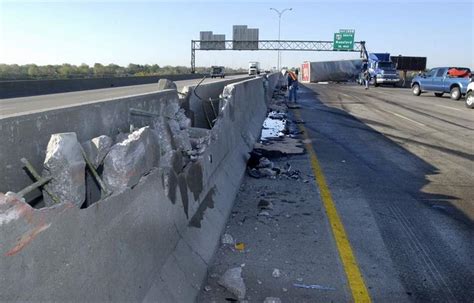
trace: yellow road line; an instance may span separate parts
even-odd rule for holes
[[[299,128],[303,133],[307,143],[305,145],[310,157],[313,172],[316,178],[316,182],[319,188],[321,197],[332,231],[336,243],[340,258],[342,262],[353,298],[354,302],[371,302],[370,296],[359,268],[348,238],[343,225],[336,208],[316,154],[310,142],[308,134],[305,128],[302,124],[299,124]],[[299,110],[295,110],[295,114],[300,121],[301,117]]]

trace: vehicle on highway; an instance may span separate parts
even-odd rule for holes
[[[375,86],[383,85],[387,84],[395,86],[399,83],[400,79],[398,72],[395,67],[394,63],[392,62],[390,57],[390,53],[369,53],[368,57],[367,66],[364,67],[359,75],[357,81],[360,85],[364,84],[364,72],[366,68],[369,70],[371,81]]]
[[[469,68],[457,67],[438,67],[430,70],[429,72],[421,74],[412,79],[411,85],[413,94],[417,96],[424,92],[434,92],[435,96],[442,97],[444,93],[449,93],[451,99],[458,100],[467,93],[467,87],[471,81],[471,72]]]
[[[225,78],[225,68],[222,66],[212,66],[211,69],[210,76],[211,78],[215,78],[219,77],[221,78]]]
[[[249,66],[248,73],[250,75],[256,75],[260,74],[260,66],[259,62],[249,62]]]
[[[466,107],[473,109],[474,107],[474,82],[471,81],[471,84],[470,82],[467,88],[467,91],[465,99],[465,103]]]

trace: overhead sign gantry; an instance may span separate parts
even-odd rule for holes
[[[215,35],[211,32],[201,32],[200,40],[191,40],[191,72],[195,72],[196,51],[233,51],[241,51],[245,50],[250,51],[266,50],[275,51],[330,51],[353,52],[359,52],[362,59],[367,61],[367,52],[365,46],[365,41],[354,42],[354,30],[340,30],[339,33],[335,33],[333,41],[294,40],[259,40],[258,37],[259,36],[258,29],[250,29],[245,26],[234,26],[233,33],[233,40],[225,40],[225,35]]]

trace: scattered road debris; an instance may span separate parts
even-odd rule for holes
[[[207,284],[204,288],[205,291],[208,292],[212,290],[212,287],[208,285]]]
[[[244,281],[242,277],[242,267],[232,268],[227,270],[221,277],[217,283],[222,286],[239,299],[241,300],[245,298],[246,292],[246,287]]]
[[[308,285],[296,283],[294,283],[293,286],[299,288],[311,289],[324,290],[335,290],[335,288],[331,287],[314,284],[312,285]]]
[[[234,245],[235,243],[234,239],[233,239],[232,235],[231,235],[227,233],[223,234],[225,235],[222,235],[221,239],[221,243],[224,245]]]
[[[275,278],[280,278],[281,276],[281,271],[279,269],[275,268],[272,273],[272,276]]]
[[[287,103],[286,106],[290,109],[297,109],[301,108],[301,106],[297,104],[291,103]]]
[[[240,251],[243,251],[245,248],[245,244],[242,242],[239,242],[235,243],[235,247],[234,245],[235,249],[236,249]]]
[[[273,208],[273,203],[270,201],[264,199],[260,199],[259,203],[258,204],[258,208],[262,210],[272,210]]]
[[[304,154],[304,149],[301,140],[289,137],[285,137],[280,139],[267,142],[257,143],[254,145],[254,149],[262,153],[275,157],[280,156],[291,155]]]

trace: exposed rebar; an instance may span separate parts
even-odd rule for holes
[[[41,180],[42,177],[39,174],[34,168],[30,162],[25,158],[21,158],[20,160],[35,179],[37,181]],[[60,203],[60,202],[59,198],[50,191],[47,186],[43,186],[43,190],[48,194],[55,204],[56,203]]]
[[[23,197],[30,192],[40,187],[48,182],[53,178],[51,177],[42,177],[44,178],[40,178],[39,180],[32,184],[19,191],[20,192],[16,193],[19,197]]]
[[[96,180],[97,181],[102,192],[102,198],[104,198],[113,193],[107,189],[107,187],[103,181],[100,177],[96,170],[94,166],[90,161],[87,156],[84,150],[81,145],[80,149],[83,157],[87,165],[93,176]]]

